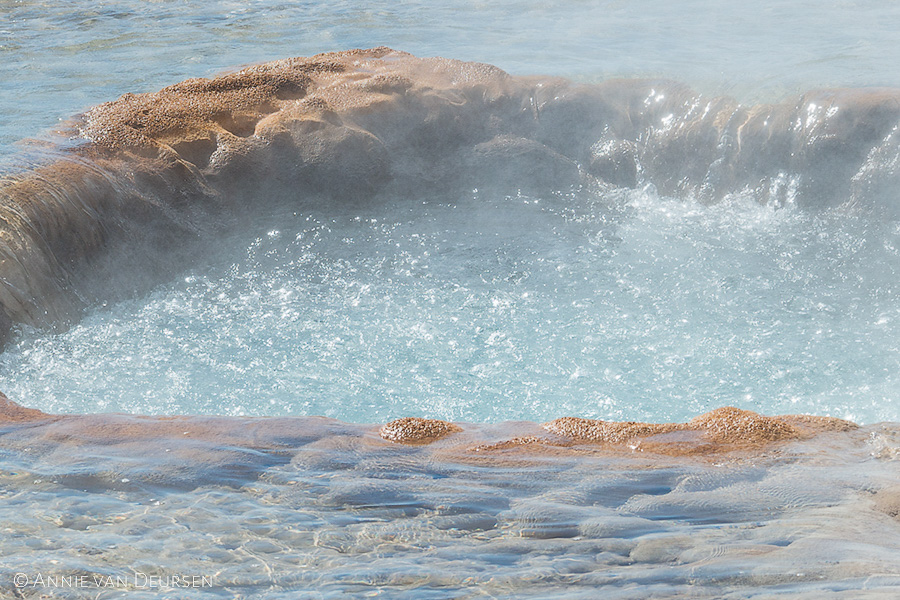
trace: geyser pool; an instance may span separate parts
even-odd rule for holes
[[[900,419],[892,394],[900,385],[900,278],[900,223],[869,211],[844,208],[814,211],[763,204],[736,193],[714,206],[659,196],[649,187],[608,192],[570,191],[537,195],[478,191],[452,198],[417,196],[322,206],[304,204],[243,225],[189,272],[141,297],[98,308],[71,329],[55,335],[25,330],[0,357],[5,392],[20,403],[50,412],[120,412],[153,414],[323,415],[351,422],[383,422],[405,414],[459,421],[546,420],[567,414],[612,420],[682,421],[718,406],[731,405],[767,414],[806,413],[835,416],[863,423]]]
[[[156,96],[128,96],[85,117],[88,148],[62,149],[60,160],[10,179],[0,217],[8,223],[0,252],[3,313],[20,328],[2,363],[3,392],[27,405],[76,415],[49,415],[0,398],[0,596],[44,595],[37,577],[83,577],[98,587],[57,594],[69,598],[158,597],[160,590],[137,589],[135,574],[211,576],[217,597],[525,598],[772,597],[894,598],[900,577],[898,529],[900,432],[895,422],[861,426],[813,418],[772,419],[734,409],[717,409],[683,427],[561,419],[546,427],[534,422],[428,424],[423,437],[410,425],[352,424],[411,414],[488,421],[569,415],[681,420],[726,402],[766,412],[832,413],[864,422],[888,418],[896,382],[897,224],[895,202],[897,93],[814,93],[793,103],[752,110],[722,100],[706,121],[694,95],[624,82],[588,91],[560,83],[534,88],[483,66],[427,61],[379,49],[270,65],[206,83],[194,80]],[[161,286],[112,303],[130,274],[140,277],[193,231],[216,237],[224,220],[256,215]],[[546,193],[490,190],[474,180],[492,175],[554,173],[584,189]],[[312,193],[349,181],[357,192],[384,182],[387,171],[405,191],[312,201]],[[106,298],[62,334],[23,330],[24,323],[40,324]],[[332,414],[343,418],[174,416],[178,413]],[[614,191],[593,176],[630,174],[639,185]],[[180,598],[208,597],[210,589],[163,590]],[[99,589],[96,580],[124,579],[121,589]],[[221,113],[221,90],[231,91],[231,112]],[[269,100],[248,113],[247,96]],[[292,189],[288,205],[267,199]],[[126,142],[111,161],[109,140]],[[448,183],[470,182],[464,194]]]

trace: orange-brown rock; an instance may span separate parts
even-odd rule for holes
[[[900,517],[900,486],[894,485],[890,485],[876,492],[873,497],[875,509],[888,515],[896,519]]]
[[[833,418],[796,415],[771,417],[732,407],[723,407],[696,417],[685,423],[668,423],[660,424],[629,422],[615,422],[569,417],[559,418],[542,425],[546,430],[561,437],[584,443],[616,445],[669,454],[686,454],[729,451],[760,447],[773,443],[807,438],[824,431],[848,431],[858,427],[851,422]]]
[[[391,421],[381,428],[380,434],[383,439],[394,442],[406,444],[423,444],[435,441],[453,433],[463,431],[460,427],[450,422],[440,420],[411,417],[406,417]]]
[[[414,417],[399,418],[384,425],[379,431],[381,439],[405,445],[424,446],[445,438],[448,442],[434,446],[431,451],[460,460],[489,460],[515,464],[520,461],[587,454],[635,455],[680,457],[693,456],[715,456],[742,451],[755,453],[789,441],[806,440],[827,432],[846,434],[858,428],[855,424],[839,419],[801,415],[769,417],[731,407],[724,407],[699,416],[685,423],[654,423],[613,422],[566,417],[543,424],[520,422],[465,428],[448,421]],[[200,452],[204,449],[247,445],[278,452],[313,441],[321,445],[331,438],[340,445],[350,443],[358,453],[378,449],[369,427],[318,417],[238,418],[208,416],[147,416],[116,414],[77,415],[56,415],[21,406],[0,393],[0,424],[8,427],[7,432],[27,447],[30,443],[79,445],[94,443],[111,443],[141,447],[169,440],[191,445],[184,452]],[[892,514],[897,495],[892,491],[876,498],[879,509]]]
[[[55,418],[39,410],[24,407],[10,400],[0,391],[0,425],[5,424],[18,424]]]

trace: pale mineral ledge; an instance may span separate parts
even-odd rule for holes
[[[769,417],[731,407],[722,407],[683,423],[614,422],[565,416],[542,424],[523,421],[498,424],[467,424],[415,417],[398,418],[382,426],[349,424],[323,417],[261,417],[145,416],[118,414],[63,415],[46,413],[19,405],[0,393],[0,446],[15,447],[16,440],[51,441],[62,446],[81,440],[99,440],[108,445],[139,446],[150,440],[194,440],[206,447],[245,447],[260,450],[290,452],[314,439],[348,435],[363,447],[406,446],[416,448],[425,446],[438,455],[467,460],[486,461],[529,455],[639,457],[663,461],[681,459],[714,460],[783,455],[804,444],[857,443],[867,440],[868,429],[838,418],[798,415]]]
[[[8,581],[14,572],[65,575],[72,572],[124,573],[130,570],[215,574],[215,586],[282,598],[304,590],[333,590],[361,594],[378,589],[407,598],[426,588],[487,592],[497,597],[556,597],[563,590],[590,598],[599,589],[616,598],[639,598],[649,591],[664,598],[891,598],[900,583],[900,425],[857,426],[843,420],[804,416],[768,417],[723,407],[682,424],[616,423],[568,417],[545,423],[469,424],[408,417],[382,425],[351,424],[320,417],[260,417],[140,416],[119,414],[49,415],[0,397],[0,471],[5,570],[0,569],[0,592],[16,597]],[[440,579],[422,578],[425,571],[443,574]]]

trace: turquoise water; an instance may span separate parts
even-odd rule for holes
[[[53,335],[31,332],[0,356],[5,393],[19,402],[51,412],[111,411],[150,414],[323,415],[353,422],[384,422],[406,414],[481,423],[520,419],[543,421],[567,414],[614,420],[682,421],[725,404],[769,414],[801,413],[826,414],[865,423],[900,419],[894,396],[900,385],[900,223],[837,211],[812,214],[791,207],[773,208],[739,195],[711,208],[659,197],[647,190],[619,193],[617,209],[609,197],[582,193],[539,198],[475,194],[457,201],[393,200],[389,205],[300,210],[249,226],[205,265],[139,299],[99,309],[69,331]]]
[[[246,224],[175,278],[140,297],[97,307],[66,332],[21,330],[0,359],[0,391],[27,406],[88,416],[28,425],[0,424],[0,596],[22,598],[598,598],[895,598],[900,581],[900,528],[876,502],[897,497],[900,432],[890,423],[754,454],[691,460],[642,455],[606,455],[591,446],[543,454],[526,451],[472,452],[472,445],[546,433],[534,423],[496,422],[575,415],[608,419],[682,420],[726,403],[766,413],[824,413],[865,423],[900,420],[900,221],[872,207],[802,209],[791,203],[764,206],[739,189],[714,206],[659,195],[650,181],[635,189],[600,193],[565,190],[539,197],[475,190],[459,198],[409,197],[325,209],[304,203]],[[141,1],[58,2],[0,1],[0,161],[20,167],[29,138],[48,138],[59,122],[101,101],[262,60],[385,43],[409,52],[492,62],[516,74],[548,73],[595,82],[612,77],[661,76],[684,81],[706,94],[731,94],[752,103],[823,86],[900,86],[900,8],[888,2],[591,2],[321,3]],[[440,443],[411,447],[384,442],[370,426],[404,414],[478,422]],[[90,416],[109,411],[157,414],[227,414],[233,418]],[[174,576],[206,578],[196,590],[164,584]],[[240,415],[326,415],[341,419],[252,419]]]
[[[646,181],[638,190],[599,194],[563,190],[544,198],[478,193],[449,202],[428,197],[384,200],[375,206],[320,210],[302,204],[287,214],[259,218],[179,279],[154,289],[148,296],[93,310],[85,320],[61,335],[25,330],[0,358],[0,389],[22,403],[49,411],[262,415],[325,415],[355,422],[381,422],[405,414],[482,422],[516,419],[545,420],[567,413],[607,419],[680,420],[727,403],[766,413],[799,412],[832,415],[865,423],[900,420],[895,394],[900,385],[897,220],[859,209],[801,210],[791,204],[762,207],[736,190],[719,206],[701,207],[689,199],[660,197]],[[548,73],[593,81],[622,76],[667,76],[712,93],[728,93],[753,102],[820,86],[900,85],[900,51],[894,42],[900,9],[881,3],[758,3],[752,7],[721,2],[663,3],[445,3],[427,8],[409,4],[112,2],[82,3],[3,2],[0,147],[8,160],[23,149],[12,141],[45,135],[58,120],[123,92],[152,90],[189,76],[208,75],[249,62],[351,47],[386,44],[424,55],[445,55],[494,63],[514,73]]]

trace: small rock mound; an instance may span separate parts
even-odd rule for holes
[[[543,427],[552,433],[564,437],[597,443],[626,443],[631,440],[669,432],[684,428],[681,424],[658,424],[634,422],[613,422],[572,417],[563,417],[544,424]]]
[[[884,488],[875,493],[874,498],[874,505],[875,509],[896,519],[900,519],[900,486],[895,485]]]
[[[754,444],[799,438],[803,435],[800,430],[779,417],[770,417],[761,415],[751,411],[743,410],[733,407],[722,407],[694,418],[686,424],[684,428],[703,430],[707,438],[718,443],[744,443]]]
[[[393,442],[407,444],[426,444],[437,440],[450,434],[462,431],[460,427],[447,421],[412,417],[406,417],[391,421],[382,427],[380,434],[383,439]]]

